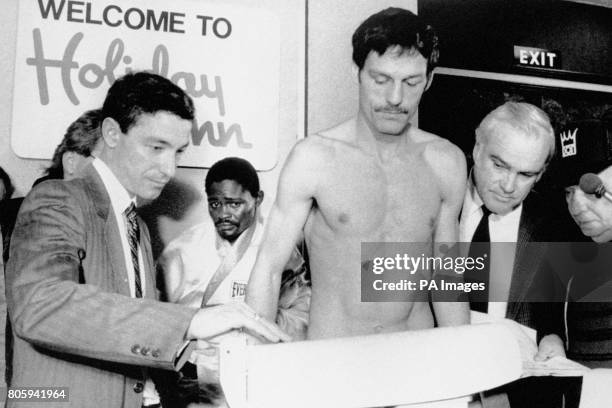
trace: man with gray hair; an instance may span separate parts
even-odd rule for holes
[[[486,291],[469,293],[471,310],[489,314],[487,319],[497,320],[507,318],[534,329],[538,328],[545,317],[538,305],[526,301],[530,289],[536,280],[535,274],[539,263],[544,259],[544,246],[529,246],[528,242],[543,242],[552,241],[549,231],[549,210],[538,193],[532,191],[535,184],[542,176],[555,151],[554,132],[547,114],[534,105],[522,102],[507,102],[487,114],[476,130],[476,141],[473,150],[474,164],[469,178],[460,221],[460,242],[482,242],[490,256],[487,269],[474,273],[466,273],[466,281],[485,282]],[[549,406],[545,405],[529,405],[547,386],[540,383],[548,380],[534,381],[526,379],[512,385],[507,391],[511,406]],[[540,339],[540,358],[562,353],[563,345],[553,334]],[[471,244],[470,255],[476,246]],[[539,392],[531,396],[536,387]]]

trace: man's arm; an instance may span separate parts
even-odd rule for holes
[[[439,249],[438,243],[446,243],[453,244],[458,242],[458,220],[465,194],[467,180],[465,158],[462,152],[454,145],[446,141],[437,141],[432,144],[432,149],[428,150],[427,162],[432,163],[433,170],[436,174],[442,194],[442,199],[436,227],[434,233],[434,255],[439,256],[444,256]],[[449,326],[469,324],[469,303],[461,301],[437,301],[434,295],[433,300],[433,306],[438,326]]]
[[[95,228],[78,202],[77,196],[84,198],[82,191],[62,182],[47,183],[37,186],[24,201],[13,236],[10,259],[6,269],[7,299],[15,335],[37,346],[59,352],[108,361],[170,369],[176,369],[177,358],[186,339],[206,338],[235,327],[246,327],[257,332],[262,329],[277,339],[281,335],[279,330],[267,325],[272,324],[254,319],[254,312],[248,308],[211,308],[204,311],[173,304],[162,303],[152,299],[136,299],[117,293],[120,288],[115,286],[120,279],[113,270],[106,253],[107,243],[103,236],[87,235],[87,228]],[[85,254],[86,271],[82,271],[80,254]]]
[[[10,258],[6,270],[7,296],[9,311],[16,335],[35,345],[53,350],[102,360],[168,368],[173,368],[176,356],[195,310],[157,302],[151,299],[132,299],[128,296],[118,294],[114,283],[120,280],[112,266],[104,233],[104,220],[98,218],[96,225],[87,225],[93,222],[88,213],[79,203],[87,199],[82,189],[74,188],[75,184],[60,182],[47,182],[36,187],[24,201],[13,233]],[[151,351],[145,355],[133,351],[144,347]],[[88,229],[97,231],[97,234],[87,234]]]
[[[281,274],[298,240],[311,208],[317,181],[316,162],[319,156],[316,151],[313,141],[308,138],[298,143],[291,152],[280,175],[276,199],[269,216],[265,232],[247,288],[246,302],[267,319],[273,321],[277,314]]]

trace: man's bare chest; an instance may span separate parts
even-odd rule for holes
[[[428,239],[435,225],[440,206],[441,196],[437,180],[429,168],[419,163],[400,163],[384,166],[365,163],[357,164],[352,163],[337,167],[321,180],[317,189],[314,212],[317,218],[334,232],[372,240],[389,241],[407,240],[411,241]]]

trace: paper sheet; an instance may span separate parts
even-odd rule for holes
[[[509,329],[502,325],[488,324],[365,336],[246,347],[241,354],[240,350],[230,345],[221,351],[221,379],[227,399],[232,408],[264,408],[281,407],[308,408],[315,407],[353,408],[410,404],[434,401],[448,404],[450,399],[462,397],[518,379],[521,373],[521,360],[518,346]],[[242,371],[246,384],[234,384]],[[465,407],[465,399],[450,406]],[[239,398],[244,398],[248,403],[240,405]]]
[[[497,319],[491,318],[489,314],[473,311],[471,311],[471,320],[472,324],[481,324],[494,322],[505,325],[510,328],[518,342],[521,352],[523,368],[522,377],[535,376],[582,376],[590,369],[565,357],[557,356],[545,361],[535,361],[534,357],[538,349],[536,341],[537,337],[537,331],[508,319]]]

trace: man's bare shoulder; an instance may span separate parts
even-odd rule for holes
[[[425,144],[424,155],[425,160],[435,169],[445,172],[458,172],[462,173],[466,171],[466,163],[465,156],[461,149],[447,139],[441,137],[436,135],[419,129],[413,134],[412,140]]]
[[[288,160],[300,162],[304,161],[310,165],[319,165],[329,163],[339,151],[351,146],[351,141],[354,139],[355,125],[352,119],[331,128],[310,135],[304,139],[297,142],[293,148]]]
[[[461,149],[447,139],[438,136],[421,130],[419,130],[412,139],[418,141],[426,145],[423,151],[423,157],[426,163],[428,163],[446,200],[454,197],[458,199],[464,194],[467,177],[467,168],[465,156]]]
[[[316,134],[322,139],[322,142],[330,144],[336,144],[341,143],[352,144],[355,139],[356,135],[356,118],[352,118],[332,127],[322,131]]]

